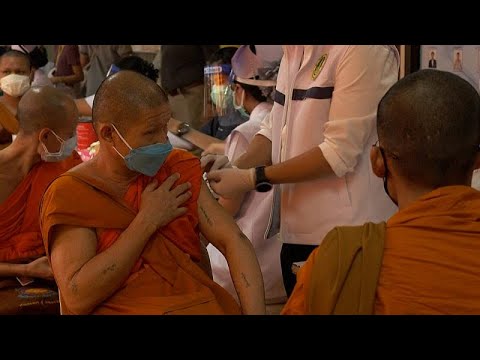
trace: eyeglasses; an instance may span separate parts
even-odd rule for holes
[[[391,158],[395,160],[399,160],[399,159],[398,155],[394,154],[394,153],[389,151],[385,149],[381,146],[379,144],[379,140],[378,140],[371,146],[374,147],[378,147],[384,156],[386,155],[384,154],[388,154]]]

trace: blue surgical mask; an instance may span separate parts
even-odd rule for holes
[[[153,144],[133,149],[126,141],[113,124],[112,126],[126,146],[131,150],[125,157],[114,147],[114,149],[124,160],[127,166],[130,170],[144,174],[144,175],[152,177],[156,175],[173,148],[170,142]]]
[[[46,146],[41,142],[44,151],[41,155],[42,160],[46,162],[59,162],[64,160],[69,157],[77,146],[77,139],[76,135],[67,140],[64,140],[60,137],[52,130],[50,130],[57,139],[61,144],[59,151],[54,153],[49,152]]]
[[[233,94],[233,105],[235,109],[236,110],[244,117],[248,118],[249,116],[248,112],[245,109],[243,105],[245,96],[245,91],[246,90],[242,89],[242,93],[241,104],[237,106],[235,94]]]

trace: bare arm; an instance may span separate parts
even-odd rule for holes
[[[114,244],[102,253],[96,254],[97,242],[96,232],[92,229],[64,226],[55,227],[52,234],[51,261],[53,272],[58,285],[69,309],[75,313],[82,314],[88,314],[118,289],[127,278],[151,236],[158,228],[167,224],[173,219],[185,213],[187,208],[177,208],[191,196],[191,192],[183,193],[190,187],[189,183],[180,185],[170,191],[171,186],[178,179],[178,175],[173,175],[157,188],[157,181],[148,184],[143,193],[139,212],[127,229],[122,233]]]
[[[232,159],[232,162],[234,162],[241,156],[245,153],[250,145],[247,138],[240,132],[235,131],[229,135],[228,142],[225,142],[228,146],[224,152],[226,154]],[[230,198],[219,197],[218,201],[224,208],[227,212],[233,216],[237,214],[240,209],[244,199],[245,194],[239,194]]]
[[[73,75],[65,76],[55,76],[50,79],[53,84],[61,83],[70,84],[74,84],[83,81],[84,77],[84,74],[82,69],[80,65],[72,65],[72,69],[74,73]]]
[[[207,240],[215,246],[225,257],[229,266],[232,279],[239,298],[243,314],[265,314],[265,300],[263,279],[258,261],[255,254],[253,247],[250,241],[241,231],[233,219],[215,200],[209,192],[205,184],[202,182],[202,187],[198,201],[200,230]]]
[[[51,280],[53,280],[53,274],[46,255],[28,263],[24,264],[0,263],[0,277],[6,277],[15,276],[37,278],[41,278]]]
[[[197,130],[190,128],[189,132],[183,135],[181,138],[188,141],[203,150],[208,148],[212,144],[224,143],[224,142],[214,137],[205,134]],[[168,124],[168,130],[174,134],[177,134],[177,131],[182,122],[173,118],[171,118]]]
[[[257,134],[250,143],[246,152],[236,160],[233,164],[237,167],[241,169],[246,169],[258,166],[264,165],[268,165],[272,164],[272,144],[270,140],[264,136]]]
[[[230,198],[226,198],[220,197],[218,201],[221,206],[232,216],[236,215],[240,209],[244,198],[244,194],[241,194],[238,196]]]
[[[274,184],[296,183],[300,182],[313,180],[321,177],[334,176],[335,174],[319,148],[317,146],[311,150],[287,161],[265,168],[265,176]]]
[[[28,275],[27,275],[26,266],[28,264],[20,264],[4,263],[0,263],[0,277],[20,276],[30,276]]]
[[[137,216],[127,229],[123,232],[115,243],[109,248],[100,254],[96,254],[97,241],[96,232],[92,229],[63,226],[56,227],[52,236],[53,243],[51,251],[51,259],[53,271],[57,282],[68,308],[76,314],[89,314],[100,304],[117,290],[125,281],[147,242],[156,229],[149,224],[145,223],[141,217]]]
[[[80,116],[92,116],[92,109],[88,104],[84,98],[79,98],[81,99],[76,99],[74,100],[78,110]]]
[[[82,68],[84,68],[89,64],[90,60],[89,55],[85,53],[80,53],[80,64]]]

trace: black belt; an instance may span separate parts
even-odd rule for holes
[[[301,101],[307,98],[320,99],[328,99],[332,98],[333,90],[334,92],[334,87],[313,87],[306,90],[300,89],[294,89],[292,95],[292,100],[297,100]],[[277,90],[275,90],[274,101],[283,106],[285,103],[285,94],[284,94]]]

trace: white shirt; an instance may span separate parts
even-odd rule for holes
[[[239,227],[252,243],[263,275],[266,299],[267,303],[280,303],[286,301],[286,293],[284,288],[280,262],[281,243],[277,236],[267,239],[266,235],[270,220],[270,216],[273,203],[273,191],[262,193],[252,191],[247,193],[235,219]],[[225,141],[225,154],[233,162],[247,150],[249,144],[260,128],[261,121],[270,111],[273,105],[264,102],[257,105],[252,112],[248,121],[235,128]],[[229,267],[223,255],[214,246],[207,245],[214,280],[238,299],[229,271]]]
[[[284,53],[277,81],[276,101],[269,117],[264,120],[259,133],[272,141],[272,162],[276,164],[298,156],[318,146],[336,175],[307,182],[281,185],[281,239],[286,243],[318,245],[333,227],[344,225],[359,225],[369,221],[376,222],[385,220],[393,214],[396,208],[384,192],[382,180],[376,177],[371,170],[369,155],[371,147],[377,139],[376,126],[376,115],[378,103],[386,92],[398,79],[399,62],[398,53],[395,47],[386,45],[358,46],[339,45],[309,46],[284,46]],[[317,91],[317,96],[291,100],[300,92],[294,89]],[[325,55],[326,60],[323,66],[317,66]]]

